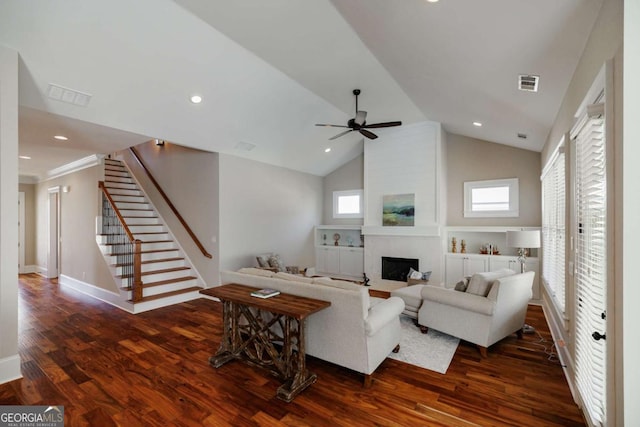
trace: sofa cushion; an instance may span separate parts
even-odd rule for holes
[[[247,268],[242,268],[237,271],[240,273],[248,274],[256,276],[272,277],[275,273],[273,271],[257,268],[249,267]]]
[[[279,273],[275,273],[273,277],[279,279],[293,281],[306,283],[310,284],[313,283],[313,279],[299,275],[282,272],[277,272]]]
[[[503,269],[493,272],[474,273],[470,280],[466,292],[472,294],[486,297],[488,294],[494,281],[497,279],[515,274],[515,272],[509,269]]]
[[[317,278],[313,280],[313,283],[322,285],[327,286],[331,286],[337,288],[347,290],[360,291],[363,287],[352,282],[345,281],[339,280],[334,280],[330,278],[322,277],[324,278]]]

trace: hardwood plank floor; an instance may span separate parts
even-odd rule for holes
[[[289,404],[274,397],[280,382],[264,371],[234,361],[216,370],[208,365],[208,358],[217,348],[221,335],[221,303],[203,299],[160,309],[134,316],[73,291],[60,290],[57,284],[35,275],[22,275],[20,279],[20,345],[23,379],[0,385],[0,405],[25,404],[64,405],[66,426],[246,426],[257,425],[280,426],[352,426],[356,425],[417,426],[585,426],[580,410],[574,403],[558,361],[549,360],[538,335],[525,335],[523,340],[510,337],[491,347],[487,359],[482,359],[474,345],[461,342],[446,376],[387,358],[375,373],[372,387],[362,388],[362,376],[350,370],[310,357],[307,366],[318,375],[318,381]],[[541,308],[530,305],[527,320],[545,339],[551,340]]]

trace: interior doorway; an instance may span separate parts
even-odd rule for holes
[[[54,187],[48,189],[48,222],[49,234],[47,265],[47,278],[57,278],[59,274],[60,266],[60,186]]]

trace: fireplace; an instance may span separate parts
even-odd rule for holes
[[[419,271],[419,259],[387,257],[382,257],[382,268],[381,279],[400,281],[406,282],[410,268],[412,268]]]

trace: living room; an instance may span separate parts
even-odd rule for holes
[[[310,174],[250,160],[241,155],[208,153],[202,161],[211,166],[208,171],[219,171],[205,177],[188,176],[184,170],[178,174],[185,179],[179,184],[168,174],[162,178],[179,186],[188,183],[190,191],[174,191],[182,204],[186,203],[202,212],[213,212],[205,217],[195,215],[192,219],[203,232],[206,245],[216,256],[216,262],[207,265],[204,275],[215,278],[222,269],[235,269],[251,263],[253,254],[272,251],[278,252],[289,262],[304,266],[314,265],[313,227],[326,222],[327,194],[334,189],[362,188],[363,184],[353,181],[343,185],[337,176],[360,167],[361,142],[350,142],[343,148],[335,145],[333,153],[342,152],[342,158],[353,162],[331,174]],[[84,240],[78,235],[87,233],[94,238],[97,207],[93,205],[87,210],[83,202],[97,194],[97,189],[92,189],[100,174],[95,166],[80,172],[29,186],[24,192],[33,192],[33,203],[40,212],[47,210],[43,196],[49,187],[58,185],[69,188],[69,192],[62,194],[63,208],[66,214],[62,216],[63,274],[76,280],[101,286],[114,286],[105,279],[107,271],[100,263],[94,240]],[[575,111],[605,60],[613,57],[618,65],[622,64],[621,21],[628,19],[626,9],[623,16],[621,2],[604,1],[592,33],[592,39],[588,42],[548,136],[542,153],[526,182],[534,182],[549,159],[562,135],[570,129]],[[625,302],[629,295],[634,295],[630,280],[620,280],[620,287],[615,294],[617,310],[609,315],[619,323],[618,330],[616,376],[625,379],[623,389],[621,380],[617,386],[618,401],[626,402],[630,388],[636,387],[623,368],[622,360],[634,354],[627,344],[623,353],[622,337],[633,332],[632,311],[626,310],[623,318],[622,287],[624,283]],[[487,162],[488,167],[476,171],[487,171],[487,176],[464,177],[468,165],[453,164],[447,159],[447,180],[490,179],[497,166]],[[46,267],[46,245],[42,231],[33,235],[34,255],[26,264]],[[484,146],[491,143],[479,138],[472,139],[450,131],[446,142],[468,147]],[[2,307],[3,324],[16,325],[14,304],[3,298]],[[631,404],[615,406],[618,419],[633,420],[634,409]],[[627,181],[634,167],[619,168],[619,185]],[[15,166],[5,166],[5,158],[15,158],[13,151],[3,151],[3,174],[14,170]],[[342,114],[335,117],[314,117],[311,123],[325,121],[341,123]],[[16,293],[4,276],[8,269],[3,266],[3,287],[11,296]],[[447,198],[459,201],[461,197],[449,192],[457,187],[448,181]],[[627,258],[633,251],[632,244],[615,251]],[[47,225],[38,216],[33,229],[43,231]],[[630,148],[624,146],[625,156],[618,159],[620,165],[629,161]],[[458,209],[450,200],[447,204],[447,219]],[[380,104],[368,100],[365,107],[373,113]],[[625,50],[624,65],[632,68],[635,64]],[[617,273],[623,278],[622,259],[618,259]],[[146,129],[142,134],[164,134],[159,130]],[[525,210],[540,213],[539,205],[534,204]],[[630,101],[625,80],[625,103]],[[307,160],[295,158],[291,163],[300,164]],[[7,139],[2,140],[3,150],[8,150]],[[16,178],[7,178],[2,186],[8,185]],[[3,358],[15,354],[10,351],[1,353]],[[396,118],[391,111],[383,120]],[[3,342],[12,342],[11,334],[6,340],[3,334]],[[616,84],[621,92],[622,83],[619,78]],[[632,26],[624,26],[625,31],[633,31]],[[623,121],[620,113],[618,121],[621,129]],[[349,104],[343,111],[354,110]],[[623,207],[631,198],[626,196]],[[443,225],[454,225],[443,220]],[[625,127],[625,140],[629,133]],[[164,150],[170,151],[171,143]],[[519,150],[528,154],[531,150]],[[616,98],[621,104],[622,96]],[[206,221],[212,217],[218,220]]]

